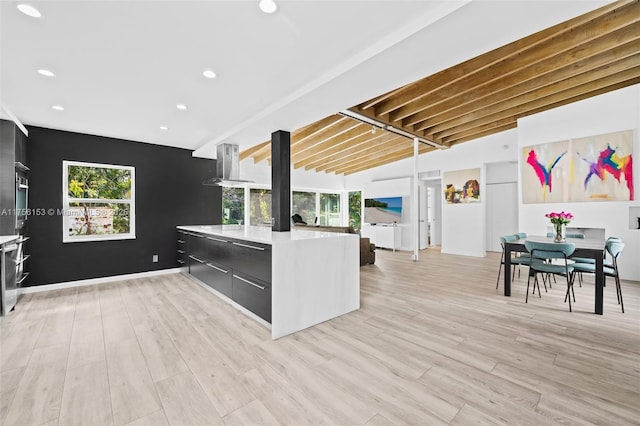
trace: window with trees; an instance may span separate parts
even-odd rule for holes
[[[135,239],[135,167],[99,164],[70,161],[63,161],[63,242],[91,241],[123,239]]]
[[[340,207],[340,194],[330,193],[320,193],[320,207],[319,224],[322,226],[341,226]]]
[[[243,187],[223,187],[222,190],[222,224],[242,224],[244,219],[244,213],[245,191]]]
[[[362,223],[361,219],[362,203],[361,191],[353,191],[348,194],[349,221],[349,225],[353,227],[358,232],[361,228]]]
[[[250,188],[250,225],[257,226],[271,226],[272,222],[272,208],[271,189],[266,189]]]
[[[299,214],[307,224],[314,224],[317,215],[316,210],[316,192],[309,192],[293,191],[292,196],[292,214]]]

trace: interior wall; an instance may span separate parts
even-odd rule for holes
[[[400,222],[398,224],[401,234],[401,250],[412,250],[411,215],[411,192],[412,178],[401,178],[397,179],[392,179],[369,182],[360,182],[362,190],[362,199],[370,198],[393,197],[402,197],[402,213]]]
[[[637,159],[640,151],[639,135],[640,123],[640,84],[631,87],[612,92],[561,107],[532,116],[523,118],[518,121],[518,138],[520,147],[595,135],[630,129],[634,129],[633,156]],[[624,240],[625,248],[620,261],[620,274],[625,279],[640,280],[640,233],[639,229],[630,229],[630,208],[640,205],[636,189],[640,187],[640,174],[637,160],[633,168],[635,192],[636,201],[562,203],[546,204],[523,204],[520,195],[520,220],[525,232],[532,234],[545,234],[549,221],[544,217],[545,213],[562,210],[571,212],[574,216],[570,227],[606,228],[606,236],[617,236]],[[523,166],[520,162],[520,173]]]
[[[442,253],[473,256],[485,256],[485,207],[482,195],[486,189],[484,164],[488,163],[517,161],[517,133],[514,129],[458,145],[446,150],[437,150],[419,157],[418,169],[420,173],[440,170],[440,175],[446,171],[460,170],[471,168],[481,168],[481,202],[476,204],[462,205],[447,205],[444,201],[444,195],[441,187],[438,196],[441,203],[441,227],[440,244]],[[368,182],[378,185],[384,182],[401,182],[402,178],[410,182],[410,174],[413,169],[413,159],[410,158],[346,177],[345,185],[349,188],[354,187],[368,188]],[[412,247],[410,240],[405,243],[403,234],[403,246]],[[406,191],[410,196],[410,184],[407,184]],[[411,240],[412,236],[409,230],[407,237]],[[386,178],[392,180],[382,181]]]
[[[67,160],[133,166],[136,173],[136,238],[128,240],[62,243],[62,216],[56,214],[32,215],[29,219],[30,236],[29,285],[38,285],[172,268],[176,267],[176,225],[221,224],[221,187],[202,186],[202,181],[215,174],[215,160],[193,158],[189,150],[29,126],[28,164],[30,168],[29,208],[47,211],[62,210],[62,161]],[[157,263],[151,262],[154,254],[160,256]]]

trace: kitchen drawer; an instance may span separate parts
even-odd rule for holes
[[[242,241],[233,241],[233,262],[232,266],[234,271],[240,272],[252,276],[268,283],[271,283],[271,246],[252,242]]]
[[[183,249],[178,246],[177,255],[177,262],[179,267],[184,267],[188,266],[188,253]]]
[[[206,260],[212,260],[215,265],[224,265],[230,268],[232,264],[232,250],[233,246],[230,240],[217,236],[211,236],[206,235],[207,252]]]
[[[189,255],[188,258],[189,269],[189,273],[201,281],[206,283],[207,279],[208,268],[206,266],[206,261],[202,259],[197,257],[198,256]]]
[[[271,323],[271,312],[272,307],[271,298],[271,288],[270,284],[250,276],[234,271],[233,278],[232,299],[237,303],[268,322]]]
[[[230,298],[232,298],[232,279],[233,273],[231,268],[216,264],[212,262],[206,262],[205,265],[207,270],[206,274],[207,280],[203,281],[212,288]]]
[[[193,256],[189,256],[190,264],[190,273],[205,284],[228,297],[232,299],[232,276],[233,274],[231,268],[226,267],[209,262]]]
[[[188,243],[189,245],[189,254],[204,260],[208,258],[208,247],[207,240],[204,235],[195,233],[189,233]]]

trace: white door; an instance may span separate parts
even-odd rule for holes
[[[506,183],[495,183],[486,185],[486,250],[489,251],[501,252],[502,250],[499,239],[502,236],[518,233],[518,224],[517,183],[512,182]]]
[[[419,249],[426,249],[428,245],[428,204],[427,187],[420,184],[419,189]]]

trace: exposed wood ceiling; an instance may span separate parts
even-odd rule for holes
[[[640,83],[640,0],[621,0],[559,24],[352,107],[350,111],[385,126],[390,126],[424,139],[449,147],[516,127],[519,118],[632,85]],[[291,136],[291,160],[294,168],[347,175],[413,156],[413,143],[411,139],[336,113],[293,132]],[[270,142],[268,141],[241,152],[241,159],[252,158],[256,163],[270,160]],[[420,154],[437,149],[425,144],[420,144]]]

